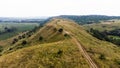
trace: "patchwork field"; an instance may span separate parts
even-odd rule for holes
[[[101,23],[88,24],[82,25],[86,28],[84,29],[88,29],[87,30],[91,28],[96,29],[100,31],[105,31],[105,30],[109,31],[117,29],[120,29],[120,20],[116,20],[112,21],[101,21]]]
[[[0,40],[4,40],[13,36],[17,35],[19,33],[32,30],[33,29],[36,27],[40,26],[39,25],[38,23],[0,23]]]

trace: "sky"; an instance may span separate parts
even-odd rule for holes
[[[49,16],[66,15],[97,15],[95,14],[99,15],[103,15],[116,16],[120,16],[120,0],[0,0],[0,17],[32,17]]]

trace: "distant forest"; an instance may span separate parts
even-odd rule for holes
[[[38,23],[43,24],[50,20],[52,18],[57,18],[55,17],[59,18],[63,18],[72,20],[78,23],[79,24],[83,25],[84,24],[98,23],[101,21],[109,20],[114,19],[120,19],[120,16],[112,16],[98,15],[83,15],[79,16],[75,15],[62,15],[58,16],[50,17],[43,19],[39,18],[29,19],[22,19],[16,18],[18,19],[14,18],[16,19],[12,18],[0,18],[0,23],[3,22],[17,23],[27,23],[25,22],[30,23]]]
[[[81,24],[85,24],[98,23],[101,21],[115,19],[120,19],[120,16],[112,16],[98,15],[85,15],[81,16],[71,15],[62,15],[57,17],[62,18],[64,18],[73,20],[78,23]]]

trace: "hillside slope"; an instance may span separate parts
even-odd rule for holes
[[[0,68],[39,68],[91,68],[119,68],[120,66],[120,48],[113,44],[108,42],[101,41],[93,37],[89,34],[80,26],[74,22],[70,20],[61,19],[57,19],[55,18],[50,21],[39,30],[30,37],[31,38],[25,39],[30,43],[26,45],[34,45],[24,48],[20,49],[8,54],[4,54],[1,56],[0,57]],[[40,37],[44,37],[42,39],[42,41]]]

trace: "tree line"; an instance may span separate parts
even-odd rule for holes
[[[115,44],[120,46],[120,39],[117,39],[113,37],[108,37],[109,35],[116,36],[120,37],[120,29],[118,29],[110,31],[104,30],[106,31],[101,32],[98,30],[91,28],[88,32],[93,36],[101,40],[102,40],[114,43]]]

